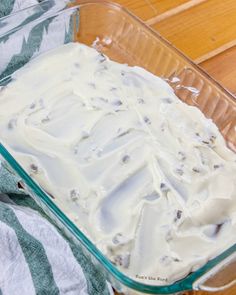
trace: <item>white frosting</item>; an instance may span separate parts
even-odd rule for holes
[[[30,175],[48,192],[54,197],[54,201],[103,252],[127,274],[139,281],[157,285],[170,283],[183,277],[236,242],[236,155],[228,149],[216,126],[196,108],[187,105],[179,100],[166,82],[141,68],[124,65],[111,61],[91,48],[80,44],[68,44],[35,59],[13,75],[13,81],[0,91],[0,138],[2,142]]]

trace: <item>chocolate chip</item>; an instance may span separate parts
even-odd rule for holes
[[[34,109],[36,107],[36,103],[32,103],[29,108],[32,109]]]
[[[41,120],[42,123],[46,123],[50,121],[50,120],[49,116],[46,117]]]
[[[174,101],[172,99],[167,97],[168,98],[164,98],[160,99],[163,100],[161,101],[167,104],[170,104]]]
[[[98,58],[100,63],[104,63],[102,62],[106,61],[106,58],[104,54],[102,53],[100,53]]]
[[[144,104],[145,103],[144,99],[140,98],[137,99],[137,100],[139,104]]]
[[[214,167],[212,168],[217,169],[221,168],[225,165],[221,164],[216,164],[212,166]]]
[[[117,245],[118,243],[119,245],[122,241],[122,239],[123,235],[120,233],[117,234],[113,237],[112,242]]]
[[[130,263],[130,254],[125,254],[121,255],[117,255],[114,260],[114,263],[117,265],[121,266],[125,268],[128,268]]]
[[[121,71],[121,75],[124,76],[125,74],[125,72],[123,71]]]
[[[182,215],[183,212],[181,210],[177,210],[176,216],[178,220],[179,219],[180,219]]]
[[[200,169],[199,169],[195,167],[194,168],[193,166],[192,171],[196,173],[200,173]]]
[[[209,145],[211,143],[209,141],[203,140],[202,139],[202,143],[207,144],[205,145]]]
[[[225,224],[223,223],[219,223],[221,224],[216,224],[216,228],[214,234],[217,235],[218,235],[221,230],[223,225]]]
[[[119,106],[123,104],[121,100],[116,100],[114,103],[115,106]]]
[[[90,136],[88,132],[84,131],[83,131],[81,135],[81,140],[85,140],[86,139],[90,137],[88,136]]]
[[[174,219],[174,222],[176,222],[180,219],[181,219],[183,211],[182,213],[182,210],[177,210],[176,213],[176,215]]]
[[[130,133],[130,130],[126,130],[128,131],[125,131],[121,133],[117,136],[118,138],[126,135]]]
[[[70,192],[70,197],[73,202],[77,201],[79,198],[79,194],[78,190],[74,189],[73,188]]]
[[[14,119],[12,119],[9,121],[7,127],[8,125],[8,129],[12,130],[13,129],[17,126],[17,121],[14,117]]]
[[[165,130],[165,124],[163,122],[160,127],[161,131],[164,132]]]
[[[146,124],[150,125],[151,123],[150,119],[146,116],[145,115],[143,119]]]
[[[181,168],[177,168],[176,170],[175,168],[175,173],[176,173],[181,176],[185,173],[184,172]]]
[[[160,186],[161,191],[164,192],[168,192],[170,190],[166,184],[165,183],[161,183]]]
[[[122,163],[127,164],[130,160],[130,156],[128,155],[124,155],[122,158]]]
[[[186,156],[184,152],[180,151],[179,150],[178,154],[181,161],[182,161],[186,160]]]
[[[38,169],[39,170],[37,165],[33,164],[30,165],[30,169],[33,173],[37,174],[35,173],[38,173]]]
[[[215,135],[211,135],[210,139],[211,143],[214,143],[216,139],[216,136]]]

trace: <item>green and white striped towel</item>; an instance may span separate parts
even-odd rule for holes
[[[102,274],[83,253],[80,247],[67,238],[63,234],[43,212],[32,198],[19,191],[17,184],[19,179],[8,170],[2,161],[0,165],[0,295],[16,295],[20,294],[27,295],[55,295],[59,294],[76,295],[105,295],[114,293]],[[14,15],[13,19],[4,18],[0,19],[0,79],[6,77],[39,53],[70,41],[71,37],[71,18],[69,13],[47,19],[41,18],[61,10],[65,5],[66,1],[8,0],[0,0],[0,18],[18,10],[40,2],[40,6],[30,9],[30,13],[26,10]],[[13,31],[2,38],[3,32],[18,26],[19,30]],[[22,28],[21,24],[27,23],[34,18],[34,23],[30,22],[27,28]]]

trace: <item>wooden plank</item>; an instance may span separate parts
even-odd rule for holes
[[[210,292],[201,291],[189,292],[185,294],[182,295],[212,295],[210,294],[215,295],[235,295],[236,293],[236,286],[231,288],[230,288],[223,291],[210,293]]]
[[[153,26],[158,32],[186,54],[193,59],[197,59],[222,46],[236,40],[236,0],[209,0],[165,19],[161,21],[157,21]]]
[[[208,0],[189,0],[191,1],[186,1],[182,4],[175,7],[173,7],[162,13],[146,21],[146,24],[151,25],[152,25],[165,19],[172,16],[177,14],[190,8],[200,4],[201,3]]]
[[[208,72],[212,77],[218,81],[226,88],[231,92],[236,95],[236,46],[233,47],[219,54],[213,58],[211,58],[200,64],[200,66]]]
[[[236,293],[236,288],[232,287],[233,288],[230,288],[226,290],[218,292],[209,293],[209,292],[200,291],[190,292],[185,292],[181,294],[183,295],[212,295],[210,294],[215,295],[235,295]],[[120,295],[119,293],[115,292],[115,295]]]
[[[116,2],[130,10],[133,13],[139,17],[143,20],[147,20],[163,13],[180,5],[184,3],[189,2],[189,0],[115,0],[115,3]]]
[[[155,12],[152,7],[151,8],[149,4],[147,1],[143,0],[116,0],[115,2],[125,7],[134,14],[144,20],[145,20],[154,16],[155,14]]]

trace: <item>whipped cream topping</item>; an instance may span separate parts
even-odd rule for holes
[[[143,69],[113,62],[95,50],[84,45],[71,43],[36,58],[21,69],[14,73],[12,82],[0,90],[0,140],[35,181],[54,198],[54,201],[109,259],[128,275],[141,282],[156,285],[169,284],[187,275],[235,243],[236,221],[236,155],[226,147],[225,141],[212,121],[208,119],[195,107],[189,106],[179,100],[166,82]]]

